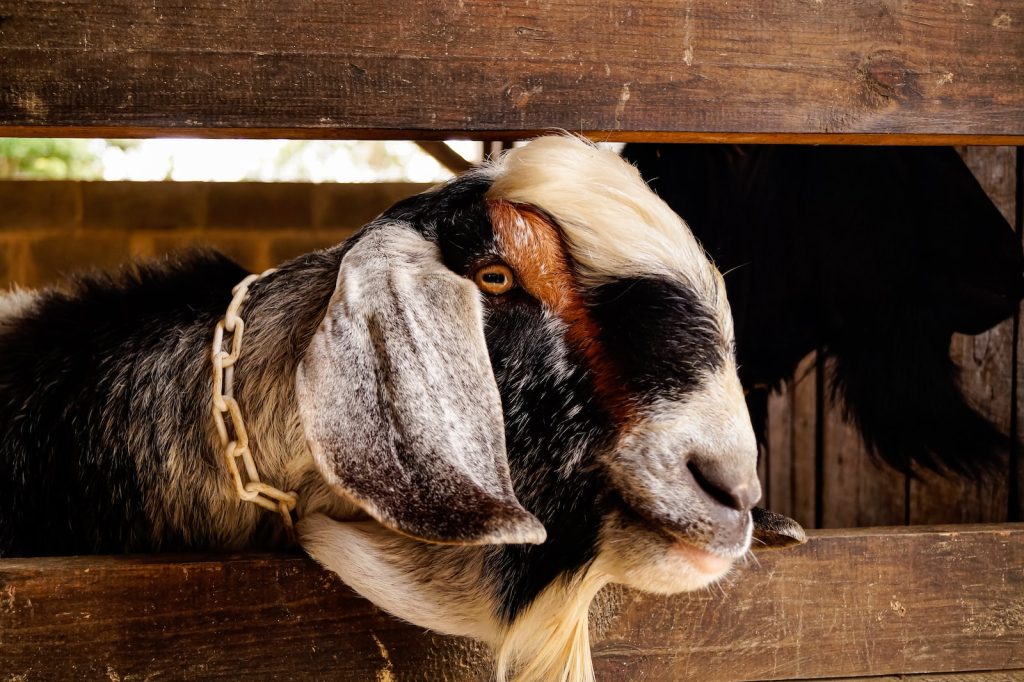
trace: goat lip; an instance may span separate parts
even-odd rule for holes
[[[702,533],[700,538],[694,537],[691,530],[661,518],[634,505],[627,504],[626,509],[635,522],[642,525],[662,538],[672,551],[681,555],[700,570],[709,573],[719,573],[745,554],[749,546],[752,523],[750,514],[747,515],[740,533],[743,537],[743,541],[729,542],[722,542],[723,538],[716,537],[717,533],[708,538]],[[737,529],[731,529],[724,534],[735,535]]]
[[[688,563],[701,572],[710,575],[720,574],[727,570],[735,561],[735,557],[725,555],[702,548],[684,540],[678,540],[670,546],[670,551],[680,554]]]

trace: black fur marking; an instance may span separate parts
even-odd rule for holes
[[[4,428],[0,457],[6,470],[0,478],[0,555],[38,555],[141,551],[150,549],[151,524],[143,509],[143,493],[158,487],[160,449],[146,423],[157,415],[191,424],[207,415],[207,404],[181,400],[172,368],[153,363],[177,344],[183,329],[197,326],[210,331],[230,299],[230,290],[246,273],[241,267],[218,254],[203,254],[162,266],[138,266],[115,276],[94,275],[77,280],[69,293],[49,290],[0,337],[0,423]],[[139,449],[151,467],[138,470]]]
[[[595,453],[606,446],[610,431],[593,397],[591,380],[582,357],[565,345],[565,338],[554,338],[551,324],[538,301],[517,287],[502,296],[484,297],[486,338],[504,410],[507,454],[515,491],[520,502],[544,524],[549,538],[543,545],[516,545],[497,547],[489,552],[488,568],[498,578],[500,615],[509,621],[523,610],[553,581],[570,576],[594,558],[605,507],[601,497],[608,489],[601,472],[593,467]],[[484,196],[491,183],[486,178],[470,176],[457,179],[439,189],[407,199],[386,212],[381,219],[409,221],[438,244],[447,267],[469,278],[474,267],[497,257],[497,247]],[[561,472],[573,452],[582,452],[581,460],[565,476]],[[572,371],[560,377],[554,366],[563,358]]]
[[[571,370],[560,378],[552,366],[567,352],[562,339],[554,338],[537,302],[512,302],[489,312],[486,328],[492,363],[502,396],[506,422],[506,441],[514,486],[521,503],[544,523],[549,539],[542,545],[513,545],[493,549],[488,562],[491,570],[499,575],[501,616],[510,621],[520,613],[552,582],[572,575],[595,558],[601,522],[608,507],[604,496],[609,487],[601,470],[595,467],[596,454],[606,447],[612,434],[609,423],[594,399],[590,376],[583,359],[570,349],[566,361]],[[580,460],[570,464],[571,453],[579,453]]]
[[[950,148],[873,148],[747,145],[627,145],[623,156],[635,163],[661,197],[684,218],[724,273],[734,316],[741,379],[746,387],[773,386],[791,376],[800,358],[820,347],[835,361],[832,385],[866,440],[884,460],[900,471],[912,471],[913,465],[976,472],[1001,461],[1009,439],[966,404],[947,351],[951,332],[978,333],[1013,314],[1024,292],[1022,244],[955,151]],[[748,399],[754,424],[763,440],[767,393],[754,389]]]
[[[597,405],[590,399],[594,392],[583,359],[565,345],[565,338],[556,338],[540,303],[517,287],[501,297],[484,297],[485,329],[491,361],[503,403],[508,460],[516,494],[523,506],[544,523],[549,539],[542,545],[518,545],[497,547],[489,551],[488,567],[498,580],[500,615],[510,621],[531,603],[553,581],[572,575],[595,557],[604,506],[600,497],[607,488],[601,473],[593,468],[594,456],[610,435]],[[495,259],[497,247],[484,196],[490,183],[484,178],[470,176],[456,180],[438,190],[405,200],[384,214],[381,219],[407,220],[440,246],[447,267],[469,278],[475,266]],[[560,474],[571,452],[583,451],[582,459],[567,476]],[[562,357],[572,370],[560,379],[554,367]]]
[[[209,426],[209,344],[215,322],[224,314],[233,286],[248,273],[221,256],[205,255],[162,267],[143,267],[119,277],[86,277],[68,294],[48,292],[0,338],[0,423],[7,431],[0,452],[7,474],[0,481],[0,554],[54,554],[212,548],[223,546],[217,536],[180,537],[170,530],[154,538],[154,520],[147,515],[146,501],[166,484],[166,440],[154,420],[176,433],[175,445],[194,455],[184,465],[217,472],[221,464],[202,434]],[[507,452],[515,490],[524,506],[544,523],[549,539],[541,546],[502,546],[489,550],[487,563],[498,584],[501,617],[512,620],[554,581],[571,577],[595,557],[602,519],[614,504],[596,457],[611,443],[612,426],[598,403],[584,357],[566,341],[563,325],[522,289],[514,289],[504,296],[484,298],[488,347],[504,409]],[[254,414],[268,381],[289,382],[323,315],[344,253],[379,221],[335,249],[294,260],[252,286],[246,308],[248,349],[238,364],[236,390],[245,413]],[[632,338],[607,338],[622,353],[628,373],[637,386],[650,387],[657,372],[677,373],[680,352],[694,373],[715,364],[705,333],[688,331],[708,316],[692,297],[662,282],[642,280],[604,289],[593,306],[619,329],[624,326],[614,318],[624,298],[633,307]],[[447,266],[468,278],[474,266],[493,259],[497,251],[484,197],[490,181],[471,175],[397,205],[382,216],[381,222],[406,221],[438,244]],[[200,528],[206,520],[198,492],[196,499],[177,501],[191,511],[185,522]],[[646,348],[649,373],[632,358]],[[679,328],[662,318],[686,313]],[[650,300],[663,295],[674,297],[666,306]],[[679,379],[678,390],[693,382]]]
[[[713,311],[690,289],[681,283],[661,278],[628,278],[600,286],[590,293],[592,315],[599,329],[599,341],[612,359],[623,380],[632,392],[649,398],[681,398],[699,386],[702,378],[720,368],[725,360],[724,354],[730,346],[729,340],[724,339]]]

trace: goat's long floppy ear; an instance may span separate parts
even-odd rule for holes
[[[546,537],[543,525],[520,505],[513,493],[506,460],[501,402],[486,349],[478,288],[443,265],[438,248],[410,228],[398,223],[372,227],[344,256],[327,312],[296,373],[296,392],[305,435],[322,474],[332,486],[349,496],[377,521],[398,532],[427,541],[463,544],[542,543]]]

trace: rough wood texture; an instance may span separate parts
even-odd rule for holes
[[[762,483],[762,504],[768,508],[788,516],[794,516],[792,488],[793,456],[793,416],[792,403],[793,381],[784,381],[778,391],[773,391],[768,398],[768,410],[766,428],[766,443],[759,462],[759,476]]]
[[[728,681],[1024,668],[1024,525],[814,532],[808,545],[792,550],[763,553],[731,578],[723,589],[665,599],[617,589],[606,591],[592,610],[595,661],[599,680],[687,680]],[[369,680],[394,679],[487,680],[483,650],[466,641],[432,635],[395,621],[348,591],[338,580],[301,557],[178,558],[153,556],[0,560],[0,673],[22,680],[77,679],[275,679]]]
[[[1010,432],[1013,407],[1012,384],[1013,364],[1014,322],[1011,318],[983,334],[973,336],[955,335],[951,347],[951,356],[960,369],[960,384],[971,403],[1006,434]],[[988,480],[974,483],[957,478],[945,479],[933,474],[924,474],[919,480],[910,481],[909,523],[961,523],[1002,521],[1008,518],[1008,468],[1003,468]],[[1016,175],[1015,170],[1016,150],[1011,147],[969,147],[959,150],[961,155],[991,199],[1013,226],[1014,219]]]
[[[816,526],[816,479],[817,371],[816,354],[811,353],[799,363],[792,379],[784,382],[781,391],[773,393],[769,398],[766,458],[768,468],[765,503],[768,508],[794,518],[808,529]]]
[[[1021,682],[1024,678],[1024,670],[1010,670],[1006,671],[989,671],[941,674],[907,675],[889,675],[870,678],[870,682]],[[828,682],[864,682],[864,678],[828,678]]]
[[[946,478],[925,471],[913,481],[887,467],[875,466],[855,429],[845,422],[839,408],[828,403],[827,388],[820,401],[821,415],[813,381],[804,380],[802,391],[793,391],[793,381],[769,399],[766,506],[799,519],[804,525],[815,526],[817,517],[824,528],[900,524],[978,523],[1020,519],[1024,514],[1019,508],[1015,517],[1009,507],[1022,504],[1010,494],[1009,480],[1016,472],[1004,466],[990,479],[975,484],[956,477]],[[1013,397],[1014,344],[1021,336],[1014,333],[1015,320],[1008,320],[986,333],[974,336],[954,335],[950,354],[961,370],[960,383],[972,404],[1004,431],[1009,434],[1015,404],[1020,424],[1024,403]],[[1017,149],[1010,147],[968,147],[958,150],[992,199],[1013,225],[1017,211]],[[807,359],[795,374],[800,377],[816,369]],[[1024,376],[1024,356],[1017,350],[1018,377]],[[814,433],[821,428],[820,453],[816,448]],[[815,491],[815,474],[820,473],[822,491]],[[821,472],[815,472],[815,455],[820,456]]]
[[[828,140],[859,142],[921,142],[921,135],[943,135],[942,142],[1012,143],[1024,139],[1024,7],[1022,0],[935,3],[930,0],[840,0],[830,3],[744,0],[730,3],[594,0],[493,3],[488,0],[428,1],[327,0],[211,2],[113,0],[104,3],[0,0],[0,121],[10,135],[123,135],[184,134],[266,136],[439,138],[452,134],[517,137],[553,127],[590,132],[607,139],[765,139],[768,134],[807,135],[806,142],[822,141],[822,134],[876,135]]]
[[[843,407],[831,401],[831,391],[826,384],[825,414],[818,417],[823,420],[823,449],[822,458],[824,487],[823,496],[824,506],[821,512],[821,526],[825,528],[839,528],[863,526],[901,525],[906,523],[906,476],[874,460],[857,428],[846,420]],[[831,374],[831,363],[827,363],[827,371]]]

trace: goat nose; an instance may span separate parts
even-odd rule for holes
[[[700,489],[712,499],[725,507],[746,513],[760,500],[761,494],[760,485],[756,475],[750,476],[713,463],[692,458],[688,463],[687,467]]]

